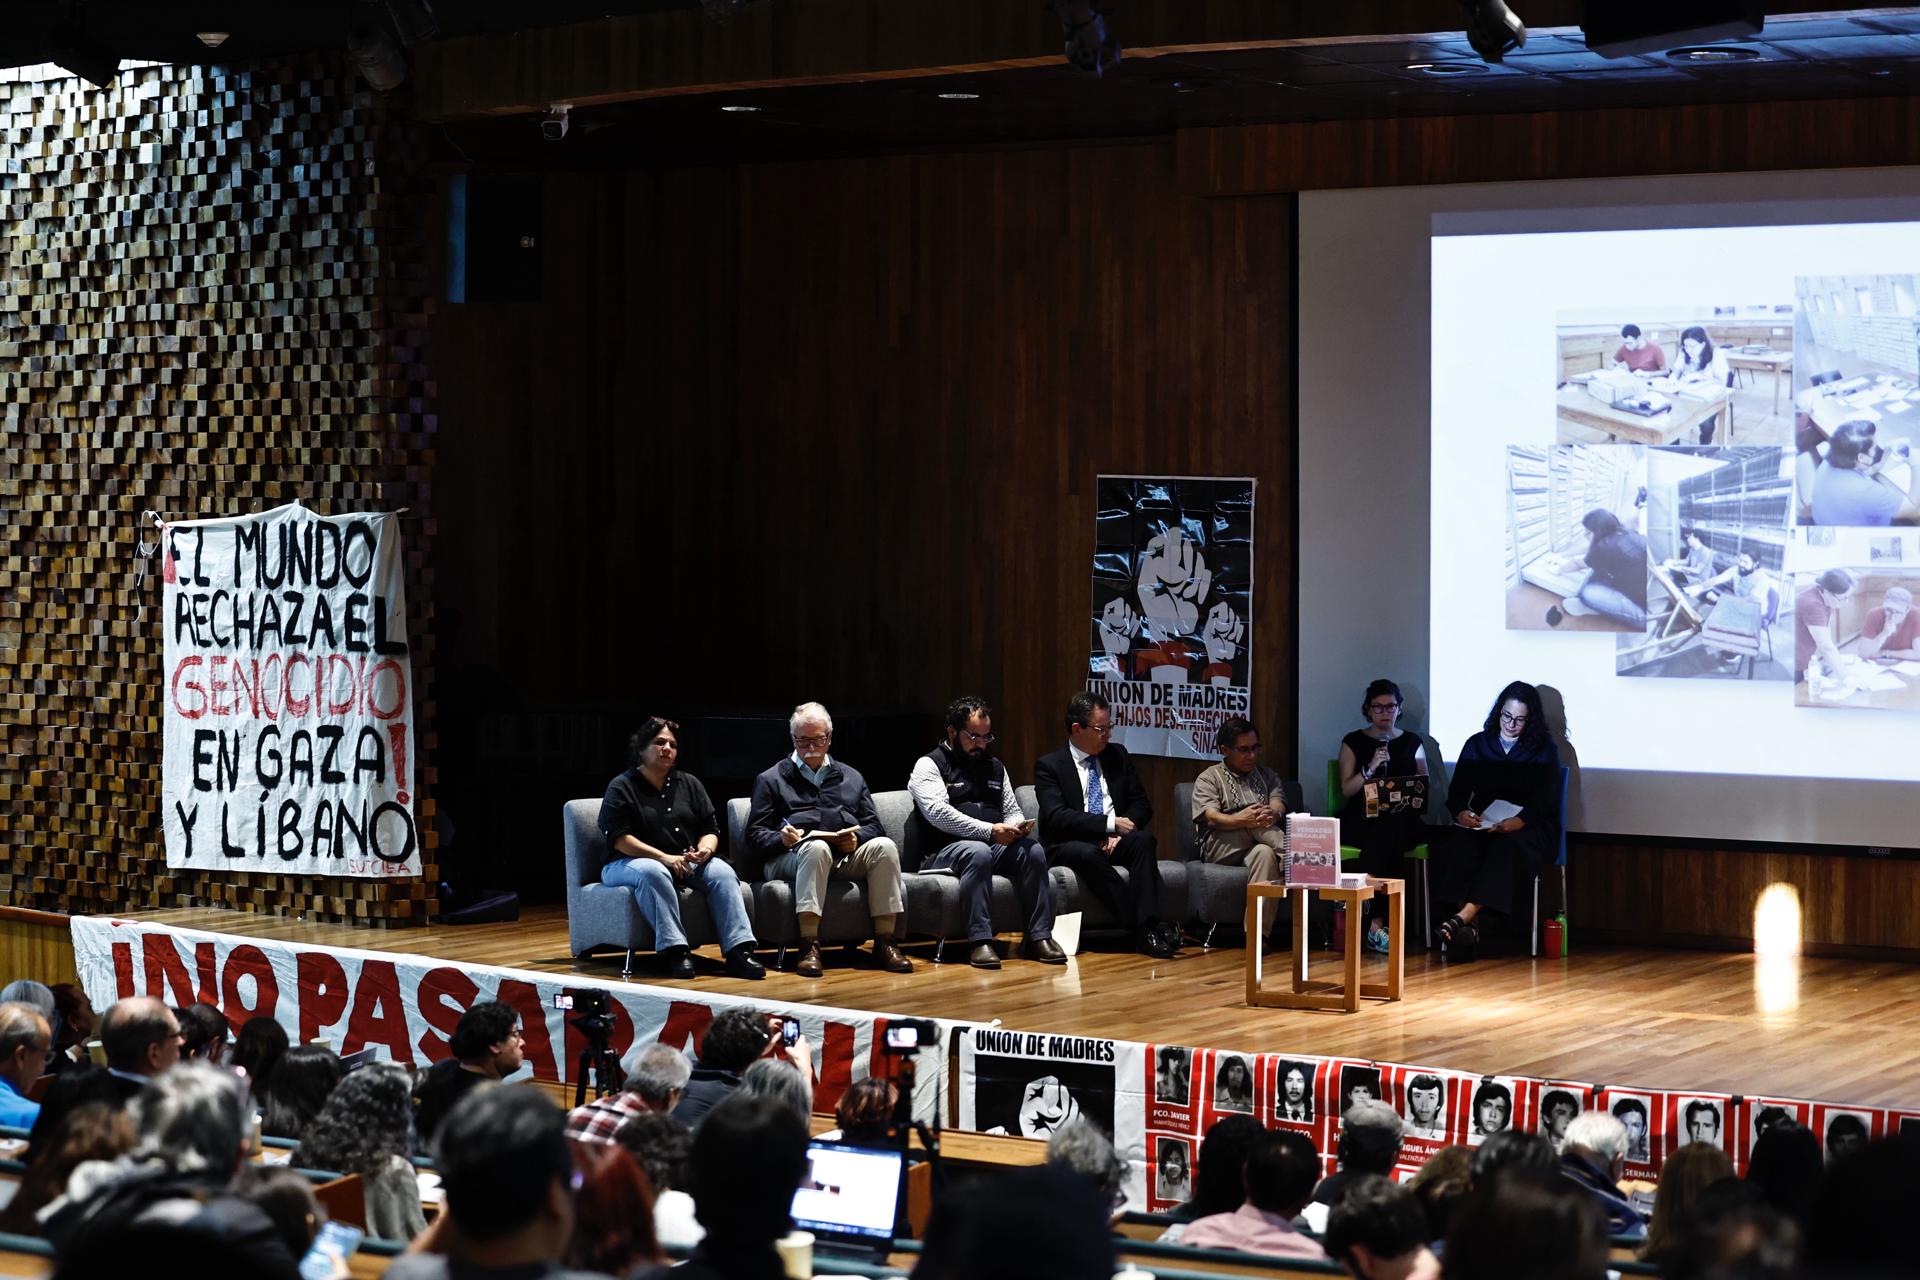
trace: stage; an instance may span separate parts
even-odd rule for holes
[[[1494,957],[1451,967],[1416,949],[1407,955],[1403,1003],[1364,1002],[1356,1015],[1249,1008],[1244,1003],[1243,950],[1192,946],[1171,962],[1096,949],[1062,969],[1010,958],[1000,972],[975,971],[963,962],[930,965],[931,945],[913,945],[916,973],[896,976],[860,967],[836,947],[827,949],[828,975],[816,982],[773,971],[759,984],[723,978],[709,947],[696,982],[667,982],[650,956],[636,957],[634,980],[656,987],[956,1019],[1001,1020],[1007,1028],[1162,1043],[1425,1063],[1464,1071],[1642,1086],[1837,1100],[1865,1106],[1916,1107],[1915,1069],[1920,1047],[1920,967],[1879,961],[1629,948],[1583,948],[1575,931],[1575,954],[1564,960]],[[176,927],[294,943],[353,948],[617,981],[623,956],[612,952],[578,964],[568,954],[564,910],[533,907],[514,924],[376,931],[216,910],[163,910],[122,917]],[[1316,952],[1314,977],[1333,977],[1338,957]],[[1269,983],[1284,973],[1284,957],[1269,957]]]

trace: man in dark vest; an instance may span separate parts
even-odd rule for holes
[[[1130,931],[1139,950],[1160,959],[1174,955],[1180,943],[1180,930],[1160,919],[1161,884],[1155,839],[1147,829],[1153,812],[1146,790],[1124,747],[1109,741],[1113,731],[1112,709],[1105,697],[1083,691],[1072,695],[1066,713],[1069,744],[1039,759],[1034,769],[1041,831],[1052,864],[1070,867],[1119,924]]]
[[[1046,964],[1064,964],[1067,956],[1052,939],[1054,907],[1045,851],[1030,834],[1032,826],[1018,808],[1014,786],[1003,763],[992,755],[991,709],[980,698],[969,696],[954,701],[947,710],[946,739],[915,764],[909,782],[922,847],[938,850],[922,864],[926,870],[951,869],[957,876],[968,915],[969,963],[982,969],[1000,969],[989,905],[993,875],[1005,875],[1014,885],[1026,916],[1023,955]]]

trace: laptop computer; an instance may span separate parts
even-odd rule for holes
[[[905,1165],[905,1152],[895,1149],[865,1147],[816,1139],[809,1144],[809,1169],[793,1199],[791,1213],[795,1227],[814,1234],[816,1254],[877,1261],[885,1258],[891,1249]]]

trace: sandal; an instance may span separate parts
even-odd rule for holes
[[[1435,928],[1447,958],[1460,962],[1468,962],[1474,959],[1480,938],[1474,926],[1455,913]]]

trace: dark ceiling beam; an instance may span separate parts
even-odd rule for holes
[[[557,101],[586,106],[679,94],[969,73],[1058,63],[1062,57],[1060,28],[1039,0],[759,0],[723,24],[709,20],[698,6],[501,35],[443,40],[416,50],[416,107],[421,118],[438,121],[534,113]],[[1116,32],[1131,56],[1462,31],[1456,0],[1144,0],[1119,6],[1113,16]],[[1579,0],[1508,0],[1532,28],[1576,26]],[[1797,0],[1765,7],[1770,14],[1867,11],[1855,4]]]

